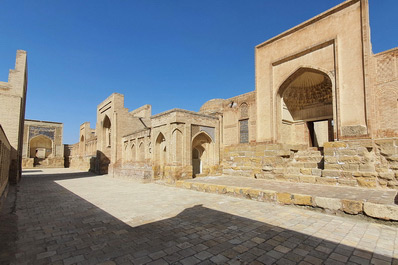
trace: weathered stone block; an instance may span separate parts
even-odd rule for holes
[[[398,188],[398,181],[388,181],[387,186],[390,188],[395,188],[393,189]]]
[[[317,168],[318,164],[319,163],[313,162],[309,163],[308,161],[308,163],[304,163],[304,167],[307,168],[312,169],[313,168]]]
[[[276,193],[275,191],[263,190],[262,193],[263,193],[263,197],[262,197],[264,201],[268,201],[271,202],[276,200]]]
[[[307,183],[314,183],[316,182],[316,178],[315,176],[307,175],[303,175],[305,176],[300,176],[299,178],[300,182]]]
[[[324,166],[324,170],[342,170],[344,165],[345,165],[345,163],[337,164],[332,164],[326,163]]]
[[[276,179],[284,181],[295,182],[299,182],[299,175],[279,175],[281,176],[277,176]]]
[[[300,173],[300,168],[292,167],[290,167],[286,169],[287,174],[292,174],[299,175]]]
[[[292,195],[289,193],[281,193],[277,192],[276,195],[277,202],[283,204],[292,204]]]
[[[312,201],[312,197],[309,195],[293,194],[292,197],[292,202],[297,205],[302,205],[311,206],[313,205]]]
[[[369,177],[367,178],[373,177],[373,178],[378,176],[378,173],[374,171],[372,172],[362,172],[362,176],[365,177]]]
[[[354,215],[359,214],[363,212],[363,202],[359,201],[349,200],[344,199],[343,201],[342,199],[342,210],[345,212],[349,214],[353,214]]]
[[[398,206],[396,205],[386,205],[376,204],[368,202],[364,202],[364,212],[366,215],[380,219],[387,220],[391,220],[398,221]]]
[[[349,125],[345,126],[342,126],[341,128],[341,132],[342,136],[349,136],[347,137],[356,136],[360,136],[365,135],[367,134],[367,130],[366,126],[360,125]]]
[[[344,150],[339,150],[339,155],[354,156],[358,155],[356,154],[358,153],[354,150],[350,149],[342,149]]]
[[[188,182],[184,182],[183,185],[183,187],[187,189],[191,189],[192,183]]]
[[[326,150],[325,148],[323,153],[325,157],[325,159],[326,161],[326,158],[333,157],[335,156],[335,149],[333,148],[327,148]]]
[[[322,173],[322,177],[339,177],[341,176],[341,172],[338,170],[323,170]]]
[[[251,199],[256,200],[260,198],[261,200],[260,196],[261,198],[262,196],[261,197],[262,193],[260,190],[254,189],[249,189],[247,192]]]
[[[360,162],[361,160],[362,159],[358,156],[339,156],[338,161],[341,162],[349,163],[356,162]]]
[[[285,172],[285,168],[274,168],[273,171],[274,174],[284,174]]]
[[[380,178],[388,180],[393,180],[394,178],[394,174],[395,176],[394,172],[380,172],[379,175]]]
[[[388,181],[383,179],[379,179],[378,182],[379,186],[383,188],[386,188],[388,183]]]
[[[355,172],[352,172],[352,176],[355,177],[361,177],[362,176],[362,172],[357,171],[353,171]]]
[[[278,156],[285,157],[289,157],[290,155],[290,150],[278,150]]]
[[[230,194],[234,194],[235,188],[234,187],[226,186],[226,193]]]
[[[325,156],[325,163],[332,164],[336,164],[338,161],[336,156]]]
[[[301,174],[306,175],[311,175],[312,173],[312,169],[310,168],[301,168],[300,171]]]
[[[183,187],[184,181],[176,181],[175,185],[177,186],[175,187]]]
[[[333,148],[346,148],[347,146],[347,144],[343,142],[340,142],[337,141],[333,142],[328,142],[324,143],[324,149]]]
[[[373,188],[377,187],[377,180],[376,178],[360,177],[359,177],[355,180],[357,180],[359,186],[369,188]]]
[[[359,171],[370,172],[375,172],[375,167],[373,163],[372,164],[368,163],[370,164],[360,164],[359,167]]]
[[[311,168],[311,174],[314,176],[321,176],[322,174],[322,170],[317,168],[313,168],[312,170]]]
[[[349,186],[358,186],[358,183],[356,179],[350,179],[340,178],[339,180],[338,178],[338,183],[342,185]]]
[[[332,210],[334,211],[341,210],[342,206],[342,203],[340,199],[334,198],[319,197],[315,197],[314,200],[316,206],[322,208]]]
[[[278,151],[276,150],[267,150],[263,152],[263,155],[266,156],[275,157],[273,156],[278,156]]]
[[[226,186],[222,185],[218,185],[217,187],[218,193],[223,194],[227,193],[226,192]]]
[[[262,172],[263,171],[269,172],[273,170],[273,167],[268,165],[267,166],[263,166],[262,168]]]
[[[316,177],[316,183],[319,184],[335,185],[337,184],[337,180],[336,178],[328,177]]]
[[[350,171],[341,171],[341,177],[346,178],[352,178],[352,172]]]

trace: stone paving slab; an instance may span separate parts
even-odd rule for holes
[[[264,203],[216,194],[199,192],[151,183],[145,184],[137,182],[64,170],[44,170],[40,172],[26,172],[18,186],[12,191],[15,196],[0,212],[0,264],[101,264],[105,265],[122,264],[392,264],[398,264],[398,227],[323,214],[294,207],[283,207],[276,204]]]
[[[290,182],[259,179],[235,176],[210,176],[193,179],[176,181],[176,186],[195,190],[238,196],[261,201],[276,202],[280,204],[291,204],[315,207],[325,209],[334,212],[339,211],[354,215],[363,214],[373,218],[394,221],[398,221],[398,205],[396,205],[397,195],[397,190],[379,189],[373,189],[339,186]]]

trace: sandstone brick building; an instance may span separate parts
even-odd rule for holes
[[[22,168],[45,167],[64,167],[64,145],[62,144],[63,136],[63,123],[45,121],[31,120],[25,120],[24,127],[22,157],[23,155],[22,164]]]
[[[125,108],[123,95],[114,93],[97,107],[97,123],[95,129],[91,129],[89,123],[82,124],[80,131],[80,141],[71,147],[70,165],[116,176],[145,179],[165,179],[170,181],[212,174],[235,174],[258,178],[269,178],[289,181],[359,186],[374,188],[379,187],[398,188],[398,71],[397,67],[398,49],[394,49],[374,55],[371,48],[368,6],[368,0],[349,0],[257,46],[255,52],[256,90],[246,94],[227,99],[213,99],[205,103],[198,112],[175,109],[151,116],[151,106],[147,105],[132,111]]]
[[[22,148],[22,138],[24,122],[26,98],[27,86],[27,56],[26,51],[18,50],[16,56],[15,69],[9,71],[8,82],[0,82],[0,167],[0,202],[9,182],[15,183],[19,181],[21,174]]]

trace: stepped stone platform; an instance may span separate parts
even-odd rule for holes
[[[284,205],[298,205],[324,209],[326,212],[333,213],[341,212],[352,215],[364,215],[372,218],[390,221],[398,222],[398,199],[397,190],[381,189],[375,189],[341,186],[336,186],[306,183],[299,183],[271,180],[257,179],[245,177],[233,176],[209,176],[192,179],[176,181],[175,186],[200,191],[230,195],[259,201],[272,202]]]

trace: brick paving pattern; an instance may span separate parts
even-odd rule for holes
[[[284,207],[272,204],[148,183],[143,183],[65,170],[52,170],[26,172],[19,186],[11,190],[7,203],[0,213],[0,264],[226,264],[398,264],[398,227],[329,215],[292,207]]]

